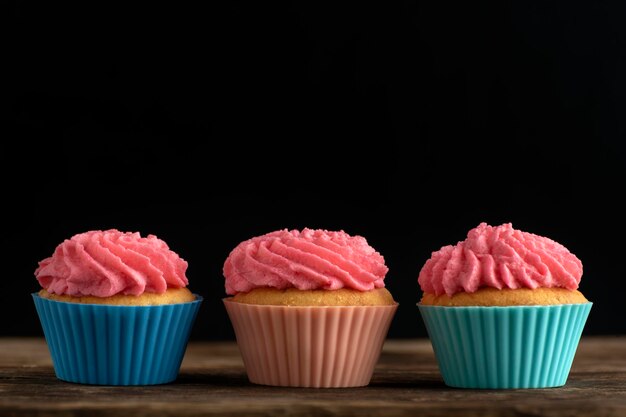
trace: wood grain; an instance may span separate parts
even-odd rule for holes
[[[55,378],[47,348],[43,339],[0,339],[0,416],[118,416],[122,415],[145,416],[271,416],[561,416],[626,416],[626,337],[605,337],[601,338],[585,338],[581,341],[567,385],[562,388],[531,390],[464,390],[447,388],[442,382],[428,340],[393,340],[387,342],[370,386],[362,388],[340,389],[311,389],[256,386],[247,381],[239,353],[234,343],[193,342],[189,345],[178,381],[169,385],[141,387],[117,387],[87,386],[62,382]]]

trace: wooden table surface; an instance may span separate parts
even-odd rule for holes
[[[178,380],[174,383],[160,386],[132,387],[89,386],[62,382],[55,378],[47,348],[43,339],[0,338],[0,417],[19,416],[201,416],[205,415],[234,416],[452,416],[626,416],[626,337],[587,338],[581,341],[567,385],[561,388],[525,390],[464,390],[447,388],[441,381],[429,340],[390,340],[386,344],[370,385],[364,388],[330,389],[281,388],[252,385],[247,380],[237,347],[234,343],[193,342],[189,345]]]

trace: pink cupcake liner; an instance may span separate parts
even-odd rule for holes
[[[239,347],[250,383],[278,386],[329,388],[365,386],[369,384],[391,322],[398,304],[386,306],[281,306],[244,304],[225,299],[224,303],[234,329]]]

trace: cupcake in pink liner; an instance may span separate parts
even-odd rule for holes
[[[177,377],[190,332],[202,299],[187,289],[188,281],[186,276],[187,262],[170,249],[165,242],[152,235],[144,237],[136,233],[109,230],[80,233],[59,244],[52,255],[40,262],[34,274],[43,289],[32,294],[50,352],[57,378],[70,382],[105,385],[149,385],[170,382]]]
[[[363,237],[349,235],[342,231],[305,230],[280,230],[242,242],[230,254],[224,263],[225,288],[230,297],[224,299],[225,306],[231,320],[249,379],[252,383],[277,386],[310,387],[354,387],[368,385],[397,306],[392,296],[384,286],[384,279],[388,270],[382,256],[370,246]]]
[[[592,305],[578,289],[583,270],[581,261],[564,246],[546,237],[514,229],[510,223],[494,227],[482,222],[478,227],[469,231],[465,240],[433,252],[422,268],[418,280],[424,294],[418,306],[427,328],[444,381],[449,386],[464,388],[540,388],[561,386],[565,384],[583,328]]]

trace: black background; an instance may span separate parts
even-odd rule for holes
[[[220,299],[224,296],[222,263],[232,248],[245,239],[281,228],[322,228],[362,235],[385,256],[390,271],[385,282],[400,305],[390,331],[390,337],[426,336],[415,304],[419,299],[418,272],[432,251],[465,238],[467,231],[483,221],[495,225],[511,221],[516,228],[553,238],[568,247],[585,264],[581,290],[594,303],[585,334],[626,333],[624,256],[626,161],[626,30],[623,22],[626,6],[599,2],[490,2],[455,5],[437,1],[378,4],[219,2],[197,6],[175,4],[138,6],[105,4],[14,1],[2,4],[6,46],[3,62],[1,152],[3,209],[0,335],[41,335],[30,293],[39,289],[33,273],[38,261],[50,255],[61,240],[86,230],[113,228],[157,235],[189,262],[190,288],[205,297],[192,337],[227,340],[234,336]]]

